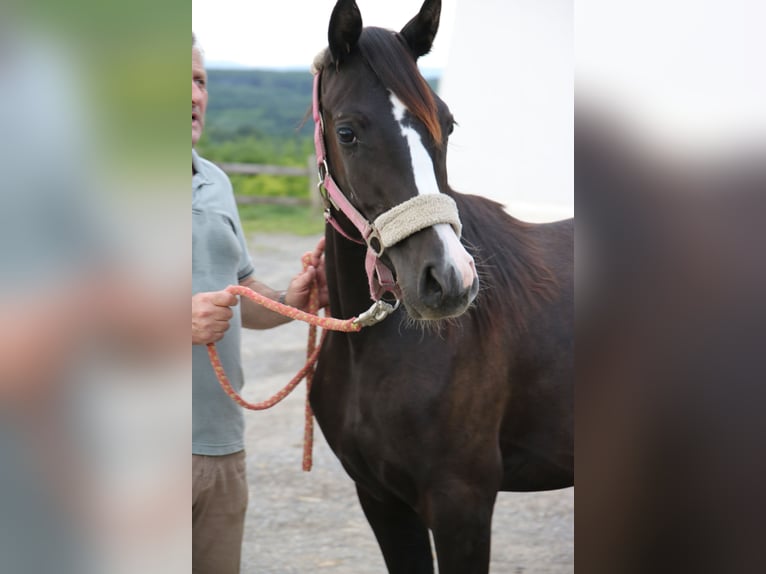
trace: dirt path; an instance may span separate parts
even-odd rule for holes
[[[243,574],[384,574],[386,570],[376,542],[357,501],[353,485],[326,444],[318,428],[315,433],[314,468],[308,473],[301,471],[301,460],[305,388],[303,384],[291,395],[272,410],[246,413],[246,434],[250,497],[243,551]],[[494,515],[491,573],[496,574],[567,574],[573,572],[573,489],[544,493],[500,493]],[[246,379],[245,398],[252,401],[265,399],[286,384],[304,362],[307,326],[295,323],[267,331],[245,331],[243,338],[243,361]],[[259,279],[276,288],[283,288],[300,267],[299,256],[313,248],[319,237],[304,238],[279,235],[259,235],[251,239],[251,251]]]

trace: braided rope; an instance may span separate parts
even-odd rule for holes
[[[344,320],[318,315],[319,304],[318,285],[315,279],[311,289],[308,312],[275,301],[242,285],[232,285],[226,288],[229,293],[246,297],[272,311],[288,317],[310,323],[307,348],[307,361],[305,365],[285,387],[268,399],[257,403],[250,403],[237,393],[226,376],[221,360],[214,343],[207,344],[208,353],[212,367],[223,390],[234,402],[249,410],[263,410],[273,407],[289,395],[305,377],[307,384],[304,431],[303,470],[310,471],[312,464],[313,434],[313,413],[308,399],[314,374],[314,366],[318,358],[321,347],[328,330],[347,332],[358,332],[363,326],[356,322],[356,317]],[[319,345],[316,345],[316,327],[322,327],[323,333]],[[310,253],[303,256],[304,271],[310,263]]]

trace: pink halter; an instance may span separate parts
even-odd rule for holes
[[[392,292],[397,300],[401,299],[401,290],[394,280],[391,270],[379,259],[385,248],[391,246],[419,230],[441,223],[451,223],[459,238],[461,229],[460,221],[454,200],[443,194],[432,194],[417,196],[398,205],[381,215],[371,224],[349,201],[341,191],[329,172],[324,141],[324,128],[319,99],[319,87],[321,71],[317,71],[314,76],[313,93],[313,118],[315,123],[314,138],[319,178],[320,191],[324,188],[323,196],[326,205],[325,218],[341,235],[354,242],[367,246],[365,264],[372,301],[379,301],[385,292]],[[344,213],[360,233],[361,240],[352,237],[344,231],[331,214],[330,205]]]
[[[313,91],[313,117],[315,124],[314,139],[319,178],[319,185],[324,187],[325,192],[324,197],[326,202],[330,202],[335,208],[344,213],[361,234],[362,241],[349,236],[332,216],[329,207],[325,210],[325,219],[342,235],[352,241],[368,246],[365,264],[372,301],[380,300],[385,292],[392,292],[397,299],[401,299],[401,292],[394,280],[391,271],[379,258],[383,250],[383,245],[375,229],[348,200],[340,190],[329,172],[324,143],[324,130],[319,101],[319,84],[321,72],[317,72],[314,76]],[[374,249],[372,243],[378,246],[379,252]]]

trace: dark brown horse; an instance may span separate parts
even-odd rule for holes
[[[455,122],[446,105],[433,93],[417,70],[416,59],[429,51],[439,25],[440,1],[428,0],[400,33],[363,26],[354,0],[339,0],[330,19],[329,49],[317,58],[318,100],[323,129],[319,133],[333,183],[373,231],[361,226],[368,245],[358,243],[360,224],[342,211],[343,201],[328,201],[329,214],[342,233],[328,224],[326,259],[331,314],[342,319],[358,315],[370,306],[370,294],[387,290],[404,304],[383,322],[354,334],[329,333],[322,350],[310,398],[318,422],[327,441],[357,486],[358,496],[392,574],[434,572],[429,533],[433,533],[440,574],[488,573],[491,523],[497,492],[557,489],[573,485],[573,221],[534,225],[514,219],[499,205],[482,197],[457,193],[449,188],[446,170],[447,139]],[[370,256],[392,276],[396,285],[387,287],[375,271],[364,272]],[[446,195],[453,200],[461,222],[456,222]],[[392,212],[398,221],[378,232]],[[408,228],[403,237],[389,238],[398,227]]]

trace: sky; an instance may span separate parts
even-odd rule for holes
[[[315,55],[327,45],[327,28],[335,0],[273,0],[269,1],[245,0],[192,0],[192,26],[205,52],[206,63],[210,66],[240,66],[262,68],[308,68]],[[399,30],[417,13],[422,3],[420,0],[357,0],[364,24]],[[418,61],[422,70],[441,70],[446,66],[455,14],[455,0],[442,0],[442,12],[440,26],[432,52]]]

